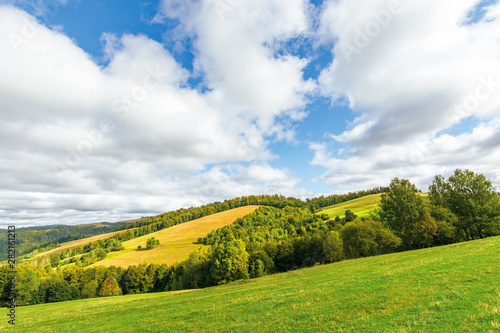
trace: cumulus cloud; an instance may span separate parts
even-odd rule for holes
[[[334,99],[348,99],[351,110],[360,115],[344,133],[332,136],[333,140],[348,146],[345,156],[328,156],[324,150],[312,147],[316,155],[313,164],[323,166],[329,170],[319,179],[333,186],[343,189],[385,184],[394,176],[410,178],[425,190],[433,175],[440,173],[450,173],[453,168],[467,167],[486,174],[498,184],[500,180],[498,137],[495,133],[500,113],[500,41],[496,33],[500,23],[498,15],[500,4],[494,4],[482,9],[486,14],[471,21],[471,12],[480,2],[476,0],[442,1],[389,1],[385,0],[353,2],[340,0],[327,2],[321,16],[320,38],[323,43],[331,43],[334,60],[320,75],[319,82],[323,95]],[[477,119],[482,124],[466,133],[444,134],[444,129],[453,131],[454,125],[471,123],[470,119]]]
[[[206,23],[198,16],[195,22],[183,22],[185,33],[196,34],[199,67],[208,88],[203,91],[191,88],[187,82],[192,73],[183,68],[161,44],[141,35],[114,35],[104,32],[102,39],[109,64],[101,68],[62,31],[49,28],[22,10],[9,6],[0,6],[0,35],[8,37],[0,39],[0,150],[0,174],[3,184],[0,194],[0,211],[4,217],[3,223],[31,224],[92,222],[98,220],[114,220],[160,213],[173,209],[244,195],[280,192],[287,195],[302,195],[307,192],[299,187],[300,181],[287,170],[273,169],[267,162],[276,156],[268,149],[269,138],[290,135],[289,122],[299,118],[314,84],[301,79],[306,60],[290,56],[276,57],[271,46],[262,46],[262,42],[283,41],[307,28],[304,3],[298,2],[292,6],[292,13],[275,24],[271,14],[285,8],[284,2],[276,1],[251,7],[254,19],[248,21],[226,20],[230,25],[224,26],[215,8],[205,14]],[[265,21],[269,30],[262,26],[258,40],[253,40],[252,26],[262,12],[269,14]],[[208,2],[192,8],[200,12],[208,6]],[[210,37],[204,30],[212,25]],[[231,34],[224,28],[234,29]],[[231,42],[239,43],[229,48]]]

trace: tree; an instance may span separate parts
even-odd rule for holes
[[[97,297],[98,284],[96,280],[94,280],[84,284],[84,285],[81,291],[81,298],[92,298]]]
[[[122,294],[122,292],[115,278],[111,277],[104,279],[99,292],[99,296],[102,297],[113,296],[117,296]]]
[[[212,255],[210,266],[211,279],[217,284],[221,284],[240,279],[248,278],[248,264],[249,256],[245,248],[245,244],[240,240],[233,240],[235,241],[226,242],[216,247]]]
[[[80,298],[79,297],[78,291],[74,286],[70,286],[66,281],[61,279],[57,277],[53,277],[47,279],[42,282],[39,289],[42,294],[42,299],[46,302],[58,302],[72,300]]]
[[[419,192],[415,186],[405,179],[394,178],[391,182],[387,193],[382,194],[380,206],[378,213],[382,222],[402,240],[403,248],[407,250],[416,248],[428,244],[437,231],[437,227],[436,223],[430,214],[423,198],[418,194]]]
[[[158,240],[154,237],[150,237],[152,238],[147,239],[146,246],[147,249],[152,249],[159,246],[160,244],[159,240]]]
[[[490,181],[486,179],[484,175],[475,173],[471,171],[458,169],[446,180],[442,175],[437,175],[432,183],[429,187],[430,199],[434,205],[444,207],[453,213],[457,218],[455,225],[463,234],[466,240],[486,237],[500,234],[500,223],[498,218],[500,215],[500,203],[495,189]]]
[[[339,261],[345,258],[344,257],[343,242],[338,233],[334,231],[327,234],[322,243],[324,261],[327,263],[331,263]]]
[[[346,210],[345,214],[345,218],[344,218],[346,222],[351,222],[357,218],[357,214],[356,216],[351,210]]]
[[[389,253],[393,252],[401,243],[401,239],[396,236],[390,231],[384,228],[382,223],[366,219],[347,223],[340,231],[340,236],[343,242],[344,250],[345,254],[351,258],[365,257],[370,256]]]
[[[32,305],[37,303],[36,295],[37,295],[40,283],[39,275],[35,269],[29,266],[23,265],[17,268],[16,284],[15,285],[17,291],[16,298],[17,306]]]
[[[60,254],[53,254],[49,256],[49,261],[51,266],[53,267],[57,267],[61,261]]]

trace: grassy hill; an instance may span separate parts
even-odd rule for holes
[[[327,331],[360,332],[500,332],[500,237],[421,250],[353,260],[280,274],[201,290],[123,296],[40,305],[18,308],[17,332],[251,332],[320,332]],[[11,328],[4,319],[0,324],[0,329]]]
[[[173,264],[187,259],[189,254],[201,247],[208,248],[196,243],[198,238],[206,236],[210,231],[218,229],[233,223],[237,219],[255,211],[260,206],[244,206],[177,225],[163,230],[130,240],[122,243],[126,250],[109,253],[105,259],[90,266],[117,266],[126,268],[132,265],[158,263]],[[160,241],[160,246],[150,250],[137,250],[138,246],[146,247],[146,239],[154,237]]]
[[[371,211],[378,207],[380,200],[382,194],[374,194],[352,200],[334,205],[326,207],[321,210],[321,213],[327,213],[331,218],[335,218],[337,215],[341,217],[345,215],[345,210],[350,210],[359,217],[369,217]]]
[[[366,196],[334,205],[323,208],[320,212],[328,214],[330,218],[334,218],[337,216],[344,217],[346,210],[350,210],[360,218],[363,217],[370,217],[370,212],[377,208],[379,204],[381,199],[382,193]],[[426,193],[419,194],[423,197],[427,197],[429,195]]]

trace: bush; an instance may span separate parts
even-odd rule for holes
[[[397,247],[401,245],[401,239],[385,228],[382,223],[371,220],[360,220],[362,221],[348,222],[340,231],[340,236],[343,242],[344,251],[347,256],[351,258],[365,257],[393,252]]]

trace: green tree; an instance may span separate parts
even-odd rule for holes
[[[370,256],[389,253],[393,252],[401,243],[401,239],[394,235],[391,231],[384,228],[382,223],[364,219],[347,223],[340,231],[340,236],[343,242],[344,251],[347,256],[351,258],[365,257]]]
[[[160,244],[159,240],[158,240],[154,237],[150,237],[152,238],[147,239],[146,246],[147,249],[152,249],[158,247]]]
[[[339,236],[338,232],[332,231],[327,234],[323,240],[322,244],[324,260],[327,263],[331,263],[339,261],[344,259],[344,255],[343,242]]]
[[[17,298],[16,296],[17,305],[21,306],[28,305],[32,305],[37,303],[37,295],[40,284],[40,280],[39,276],[34,268],[27,266],[23,265],[17,268],[16,281]]]
[[[49,256],[49,261],[51,266],[53,267],[57,267],[61,261],[60,254],[53,254]]]
[[[79,298],[79,292],[74,286],[70,286],[67,281],[63,280],[58,277],[52,277],[42,281],[39,289],[42,294],[42,300],[48,303],[51,302],[58,302],[72,300]]]
[[[94,280],[84,284],[84,285],[81,291],[81,298],[92,298],[97,297],[98,283],[96,280]]]
[[[210,266],[210,272],[212,280],[217,284],[221,284],[240,279],[249,278],[248,267],[249,256],[245,248],[245,244],[240,240],[233,240],[235,241],[226,242],[216,247],[212,255]]]
[[[387,193],[382,194],[380,206],[378,213],[382,222],[402,240],[403,248],[407,250],[417,248],[430,243],[437,230],[437,226],[428,209],[424,200],[419,194],[419,192],[415,186],[405,179],[394,178],[391,182]]]
[[[442,175],[437,175],[429,188],[431,202],[436,206],[445,207],[458,218],[454,226],[462,232],[466,240],[486,237],[500,234],[500,203],[495,189],[490,181],[486,179],[484,175],[475,173],[471,171],[458,169],[446,180]]]
[[[357,214],[356,216],[351,210],[346,210],[345,214],[345,218],[344,218],[346,222],[351,222],[357,218]]]

